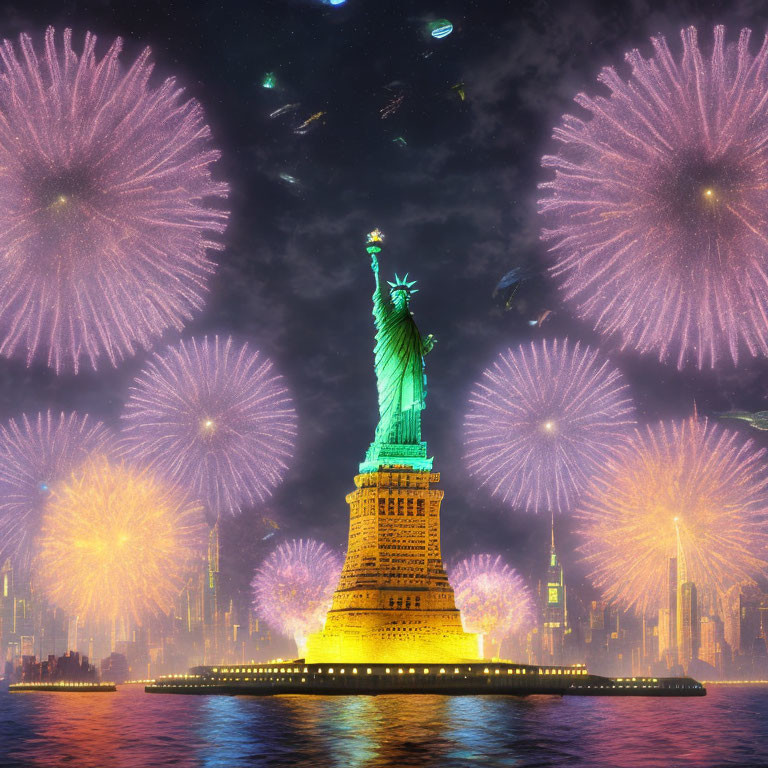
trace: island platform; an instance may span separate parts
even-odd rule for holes
[[[281,695],[285,694],[336,695],[425,694],[460,695],[539,695],[696,697],[706,695],[706,688],[694,679],[686,677],[668,678],[639,677],[611,678],[590,674],[583,665],[542,667],[504,662],[476,662],[465,664],[425,665],[347,664],[341,665],[305,664],[303,660],[219,667],[193,667],[189,674],[162,677],[144,688],[147,693],[215,695]]]

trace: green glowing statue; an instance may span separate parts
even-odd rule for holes
[[[373,312],[376,328],[375,364],[379,407],[379,420],[375,433],[375,437],[360,471],[376,471],[379,466],[389,464],[407,464],[416,469],[431,469],[431,459],[426,459],[426,443],[421,442],[421,411],[425,408],[426,378],[424,371],[424,356],[435,346],[433,336],[422,337],[410,311],[409,305],[415,281],[409,282],[406,277],[387,283],[391,288],[383,287],[379,277],[378,256],[383,235],[377,230],[368,235],[368,250],[375,279],[375,290],[373,296]]]

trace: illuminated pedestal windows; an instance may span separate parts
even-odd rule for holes
[[[439,473],[414,470],[408,466],[394,466],[355,476],[356,490],[345,498],[350,506],[350,530],[347,556],[324,630],[309,637],[307,648],[307,663],[333,663],[361,661],[373,663],[449,663],[476,659],[480,657],[478,635],[465,633],[442,562],[440,544],[440,507],[444,492],[430,486],[439,481]]]

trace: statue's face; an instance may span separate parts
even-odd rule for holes
[[[392,299],[394,304],[399,307],[408,304],[410,299],[410,295],[408,291],[403,289],[396,289],[391,292]]]

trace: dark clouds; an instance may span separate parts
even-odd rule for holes
[[[175,72],[190,93],[202,101],[224,155],[219,173],[231,181],[233,217],[208,309],[185,333],[232,332],[249,339],[275,359],[294,395],[301,420],[297,459],[270,506],[290,535],[314,535],[334,546],[344,546],[349,512],[343,498],[374,431],[376,400],[372,361],[371,275],[363,235],[377,225],[388,234],[381,273],[409,271],[421,284],[412,306],[422,331],[440,339],[428,362],[429,392],[424,431],[445,489],[443,535],[446,560],[483,550],[503,553],[530,578],[539,577],[547,546],[546,519],[509,511],[473,487],[461,464],[461,424],[468,388],[501,349],[546,332],[597,341],[562,305],[542,273],[545,259],[535,209],[540,154],[552,150],[551,129],[578,90],[596,90],[595,77],[603,65],[620,64],[628,47],[646,47],[650,33],[675,34],[682,24],[748,24],[761,33],[767,24],[762,2],[731,4],[725,16],[709,2],[443,2],[435,5],[416,0],[350,0],[339,8],[289,0],[86,3],[69,1],[0,7],[1,34],[40,30],[48,23],[127,37],[128,56],[151,44],[161,77]],[[765,408],[765,365],[757,362],[723,374],[682,372],[618,350],[609,340],[601,346],[627,374],[644,419],[687,414],[695,400],[702,412],[728,407]],[[70,378],[0,360],[0,416],[49,406],[77,407],[114,422],[129,382],[141,363],[141,356],[117,369]],[[240,572],[261,550],[260,512],[248,512],[224,532],[222,563]],[[533,266],[541,273],[526,286],[514,311],[503,313],[490,299],[497,277],[518,263]],[[325,110],[324,123],[303,137],[292,133],[292,118],[270,120],[270,111],[298,101],[297,120]],[[440,42],[424,36],[423,21],[438,16],[452,19],[457,31]],[[564,560],[574,579],[581,578],[567,519],[561,523]],[[384,121],[379,116],[395,80],[406,95],[400,110]],[[527,320],[546,307],[556,311],[542,331],[529,329]],[[264,72],[275,71],[279,88],[271,92],[260,87]],[[285,172],[301,180],[298,192],[278,179]],[[463,103],[451,86],[464,81],[468,98]],[[237,546],[250,529],[247,550]],[[407,148],[392,141],[405,136]]]

